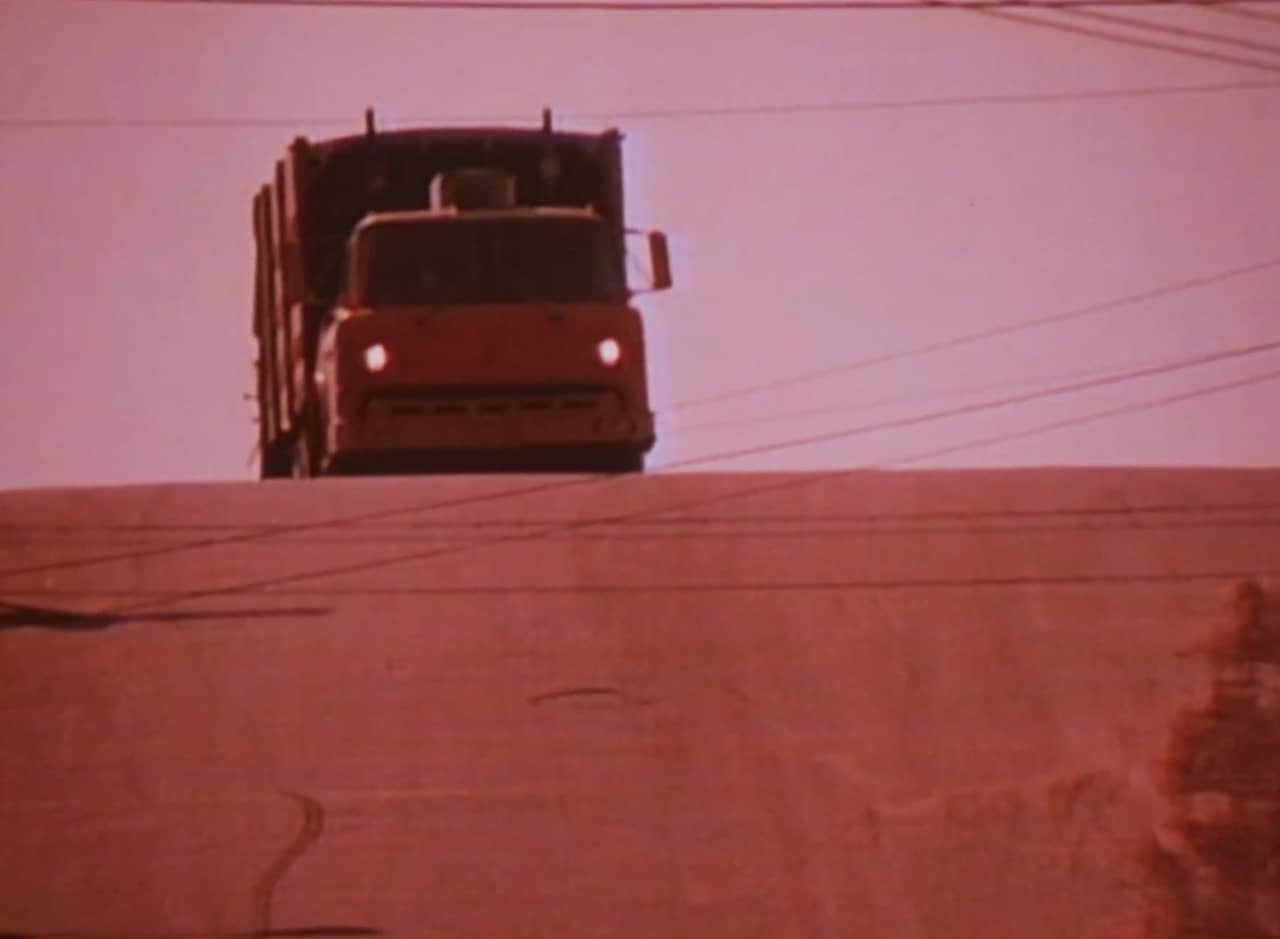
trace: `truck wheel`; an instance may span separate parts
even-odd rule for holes
[[[308,478],[315,475],[313,461],[305,432],[300,432],[295,435],[293,446],[291,473],[292,478],[299,479]]]
[[[292,445],[290,440],[278,437],[261,443],[261,478],[265,479],[278,478],[288,478],[292,473]]]
[[[643,452],[637,451],[625,450],[617,453],[610,460],[606,471],[619,474],[630,473],[640,473],[644,471],[645,461],[645,456]]]

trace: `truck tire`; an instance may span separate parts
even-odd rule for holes
[[[292,450],[291,477],[297,479],[309,478],[316,475],[312,453],[307,439],[307,435],[304,431],[295,434]]]
[[[645,468],[645,454],[638,450],[622,450],[610,456],[605,467],[606,472],[619,474],[636,473],[642,473]]]
[[[289,478],[292,474],[293,457],[291,441],[286,438],[278,438],[270,441],[264,441],[261,445],[261,461],[260,474],[262,479],[281,478]]]

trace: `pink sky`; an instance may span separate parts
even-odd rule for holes
[[[1048,32],[958,11],[795,14],[552,14],[296,9],[14,0],[0,7],[0,116],[6,156],[0,176],[0,253],[10,309],[0,353],[0,487],[248,478],[254,433],[250,405],[251,195],[291,136],[355,131],[368,104],[389,124],[538,114],[540,107],[601,116],[564,125],[625,130],[630,223],[670,232],[678,286],[668,294],[638,298],[649,324],[652,398],[661,424],[656,466],[1001,396],[1088,372],[1119,370],[1277,339],[1278,266],[1069,322],[692,410],[665,405],[1069,310],[1280,258],[1280,55],[1272,72]],[[1268,431],[1278,384],[1271,382],[1166,408],[952,454],[931,465],[1112,464],[1276,464],[1280,437]],[[714,469],[803,469],[874,464],[1280,368],[1280,354],[1270,353],[997,411],[705,465]],[[714,117],[626,117],[653,109],[879,101],[1232,84],[1256,87],[1115,98]],[[1203,9],[1135,10],[1145,19],[1280,45],[1280,23]],[[20,121],[64,118],[280,120],[272,126],[32,127]]]

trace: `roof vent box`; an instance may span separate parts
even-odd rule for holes
[[[431,208],[436,209],[451,209],[459,211],[514,208],[516,201],[516,181],[514,175],[498,170],[482,169],[457,169],[439,173],[431,181],[430,192]]]

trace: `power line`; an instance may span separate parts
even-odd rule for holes
[[[783,102],[775,104],[730,105],[567,112],[556,114],[560,121],[627,121],[785,116],[789,115],[866,112],[1128,99],[1280,89],[1280,81],[1247,81],[1073,91],[822,102]],[[0,127],[19,129],[234,129],[324,127],[356,127],[350,117],[260,117],[203,118],[73,117],[0,117]],[[410,116],[396,122],[396,126],[428,125],[452,122],[467,124],[527,121],[529,114],[435,115]]]
[[[1100,90],[914,98],[804,104],[690,107],[609,112],[570,112],[561,116],[567,120],[630,120],[788,115],[807,113],[880,111],[1034,103],[1046,103],[1135,98],[1258,90],[1272,90],[1280,86],[1280,82],[1259,80],[1226,83],[1136,87]]]
[[[618,521],[614,515],[599,520],[633,527],[666,528],[677,525],[717,526],[725,527],[782,525],[797,521],[813,524],[853,526],[859,531],[882,530],[877,526],[896,525],[900,531],[969,530],[976,526],[996,528],[995,522],[1005,521],[1012,530],[1070,519],[1095,522],[1094,527],[1113,528],[1123,522],[1125,526],[1165,528],[1280,522],[1280,517],[1259,519],[1258,514],[1280,512],[1280,501],[1250,502],[1175,502],[974,510],[938,510],[825,514],[818,521],[790,514],[704,515],[685,515],[674,518],[643,516]],[[232,529],[240,533],[258,533],[299,527],[287,522],[248,526],[170,523],[40,523],[0,523],[6,543],[82,543],[76,536],[86,532],[116,532],[129,535]],[[427,520],[383,523],[362,523],[341,530],[351,532],[350,541],[377,541],[379,533],[392,535],[423,531],[471,534],[494,529],[528,529],[557,523],[557,519],[507,518],[444,521]],[[53,539],[42,542],[29,538],[30,532],[44,533]],[[1135,516],[1157,516],[1151,523],[1135,523]],[[314,542],[309,538],[289,544]]]
[[[1067,519],[1095,520],[1108,528],[1120,520],[1132,525],[1134,516],[1159,516],[1154,527],[1175,527],[1255,521],[1258,514],[1280,511],[1280,501],[1250,502],[1167,502],[1128,504],[1123,506],[1095,505],[987,510],[941,510],[823,514],[820,524],[855,525],[861,530],[891,524],[919,529],[922,523],[970,526],[1004,521],[1017,526]],[[88,522],[84,523],[17,522],[0,524],[6,543],[86,544],[85,533],[118,533],[122,536],[159,535],[213,530],[258,533],[298,527],[287,522],[247,526],[229,524]],[[361,523],[342,530],[353,532],[352,539],[378,540],[379,536],[427,531],[473,533],[484,530],[538,527],[556,522],[555,518],[503,517],[499,518]],[[628,526],[661,528],[679,524],[726,526],[763,526],[810,520],[801,516],[770,514],[683,516],[676,519],[642,517],[625,521]],[[49,540],[33,539],[32,533],[45,535]]]
[[[80,568],[118,561],[143,559],[248,542],[290,534],[334,528],[348,528],[366,522],[561,490],[610,484],[615,478],[584,477],[556,480],[514,487],[494,492],[335,517],[321,521],[265,528],[261,527],[179,543],[131,550],[0,571],[0,578]],[[821,371],[816,374],[825,374],[951,347],[1045,323],[1101,311],[1125,303],[1167,294],[1280,264],[1278,260],[1247,266],[1077,310],[1057,314],[1027,323],[1015,324],[907,351]],[[708,461],[715,458],[715,454],[698,459]],[[807,380],[807,375],[786,381]]]
[[[1231,55],[1111,32],[1058,21],[1052,21],[996,8],[973,8],[972,13],[1022,25],[1089,37],[1116,44],[1179,55],[1180,57],[1231,65],[1272,73],[1280,73],[1280,63]],[[1072,12],[1065,8],[1059,12]]]
[[[954,0],[791,0],[624,0],[603,3],[596,0],[78,0],[82,2],[105,4],[133,3],[154,5],[326,8],[380,10],[472,10],[638,13],[643,12],[777,12],[965,10],[1020,8],[1050,10],[1083,7],[1213,6],[1221,4],[1273,5],[1280,0]]]
[[[807,383],[833,376],[983,342],[990,339],[1085,317],[1207,286],[1270,269],[1280,267],[1280,257],[1197,277],[1052,314],[990,328],[893,352],[880,354],[672,403],[657,409],[664,414]]]
[[[692,423],[677,422],[674,426],[661,428],[663,440],[699,431],[735,428],[835,414],[848,415],[852,410],[861,411],[902,404],[962,396],[1011,388],[1024,388],[1030,386],[1043,386],[1070,380],[1113,374],[1119,366],[1097,367],[1054,374],[1004,380],[960,387],[945,387],[931,390],[894,394],[848,404],[831,404],[764,414],[753,414]]]
[[[885,462],[852,468],[845,468],[809,474],[799,479],[783,478],[704,498],[693,504],[694,509],[736,500],[806,487],[820,483],[847,478],[856,473],[866,470],[886,469],[939,456],[985,447],[993,443],[1050,432],[1059,428],[1064,422],[1058,421],[992,437],[985,437]],[[1240,388],[1280,379],[1280,371],[1274,371],[1223,384],[1204,387],[1169,397],[1150,399],[1071,418],[1072,426],[1162,407],[1201,397],[1209,396]],[[654,517],[686,506],[677,506],[661,512],[648,513]]]
[[[350,527],[360,523],[424,512],[435,511],[572,488],[596,480],[590,477],[552,480],[485,493],[369,512],[334,517],[320,521],[238,531],[234,533],[145,548],[135,548],[103,555],[0,570],[0,579],[40,573],[70,570],[119,561],[137,561],[154,557],[240,544],[268,538],[319,530]]]
[[[678,581],[598,584],[491,584],[439,586],[329,587],[272,591],[273,595],[283,598],[443,596],[527,596],[738,593],[761,592],[841,592],[879,590],[961,590],[1017,588],[1025,587],[1138,586],[1154,584],[1233,581],[1273,577],[1280,571],[1267,568],[1238,569],[1047,575],[1020,575],[948,578],[858,578],[803,581],[758,580],[750,581]],[[36,588],[22,593],[28,598],[116,597],[142,599],[148,607],[188,598],[171,592],[102,589],[75,591],[58,588]],[[129,619],[130,613],[109,614],[123,622]],[[202,619],[213,618],[214,612],[196,614]],[[249,615],[260,616],[272,611],[252,611]],[[298,611],[298,615],[315,614],[311,609]],[[226,615],[246,615],[240,611],[228,611]]]
[[[0,571],[0,578],[69,570],[128,560],[132,561],[224,546],[247,543],[269,538],[333,528],[349,529],[360,523],[443,509],[490,503],[496,500],[589,486],[600,486],[616,482],[619,477],[585,477],[556,480],[429,503],[336,517],[322,521],[248,530],[183,542],[151,546]],[[931,421],[1119,382],[1269,350],[1280,346],[1280,341],[1229,350],[1048,389],[1013,397],[978,403],[969,406],[849,429],[822,436],[826,438],[843,437]],[[707,455],[667,465],[666,469],[712,462],[744,455],[744,450]],[[817,441],[807,439],[801,442],[791,440],[751,448],[750,452],[786,448]],[[587,526],[617,521],[616,517],[585,520]],[[524,533],[516,533],[513,540],[524,540]]]
[[[315,126],[342,126],[354,124],[350,118],[307,118],[295,119],[271,118],[141,118],[104,116],[100,117],[68,117],[36,118],[14,117],[0,118],[0,127],[15,128],[52,128],[139,129],[212,129],[269,128]]]
[[[761,483],[733,491],[703,498],[692,504],[695,509],[735,500],[806,487],[820,483],[844,479],[864,470],[888,469],[896,466],[971,449],[981,448],[1002,440],[1036,435],[1058,429],[1059,421],[1000,435],[998,440],[993,437],[986,437],[885,462],[852,468],[845,468],[810,474],[798,479],[786,478]],[[1280,379],[1280,371],[1273,371],[1227,383],[1195,389],[1177,395],[1137,402],[1079,416],[1071,419],[1074,425],[1155,409],[1197,398],[1209,396],[1244,387]],[[677,506],[647,514],[653,517],[688,506]]]
[[[1206,5],[1205,8],[1211,11],[1225,15],[1272,23],[1280,23],[1280,17],[1259,11],[1236,8],[1224,5]]]
[[[938,456],[984,447],[996,442],[1050,432],[1066,422],[1058,421],[992,437],[986,437],[881,463],[808,474],[801,478],[782,478],[699,499],[684,505],[674,506],[645,514],[652,519],[685,508],[703,508],[725,502],[807,487],[816,484],[844,479],[862,471],[884,469]],[[1136,402],[1070,418],[1072,426],[1153,409],[1280,379],[1280,371],[1271,371],[1239,380],[1192,390],[1176,395]]]
[[[884,465],[888,467],[906,465],[924,460],[1051,432],[1118,416],[1142,412],[1194,399],[1280,379],[1280,369],[1186,392],[1098,411],[1036,426],[1032,428],[1000,434],[926,452],[895,460]]]
[[[1233,46],[1257,52],[1280,54],[1280,45],[1161,23],[1139,17],[1087,9],[1074,9],[1061,11],[1065,14],[1184,38]]]
[[[1145,521],[1130,518],[1095,521],[1069,520],[1036,522],[921,524],[831,523],[829,518],[812,520],[799,516],[762,523],[744,524],[704,518],[693,522],[686,517],[651,526],[641,519],[614,527],[573,533],[559,532],[544,535],[541,540],[608,543],[638,543],[704,541],[801,540],[859,538],[898,538],[922,535],[953,535],[1020,536],[1050,534],[1098,535],[1140,531],[1145,533],[1245,529],[1255,530],[1280,529],[1280,514],[1249,518],[1204,516],[1187,519],[1175,518]],[[344,534],[305,536],[285,542],[290,547],[345,546],[349,548],[360,547],[457,543],[468,531],[443,531],[431,528],[415,533],[371,533],[358,528]],[[59,538],[9,537],[5,543],[26,548],[67,548],[119,543],[100,538]],[[269,551],[279,551],[279,546],[260,541],[248,543]],[[509,530],[526,530],[533,525],[512,525]],[[27,590],[14,586],[11,591],[22,594]]]
[[[348,528],[361,522],[444,508],[458,507],[518,496],[590,485],[595,486],[616,482],[619,477],[587,477],[555,481],[420,505],[345,516],[318,522],[279,527],[266,531],[258,529],[175,544],[168,544],[0,571],[0,577],[11,577],[80,568],[124,560],[136,560],[194,550],[244,543],[286,534],[312,531],[335,527]],[[1280,346],[1280,341],[1224,351],[1012,397],[849,429],[821,435],[821,439],[832,439],[937,420],[1138,378],[1269,350]],[[787,448],[817,442],[813,437],[761,445],[753,448],[706,455],[669,464],[664,469],[704,464],[758,452]],[[564,530],[617,522],[617,516],[588,520]],[[492,539],[491,543],[528,540],[529,534],[521,532]],[[451,546],[426,553],[423,557],[469,549],[475,545]],[[325,576],[348,572],[347,567],[326,570]],[[191,599],[209,595],[208,591],[201,591]],[[214,595],[224,592],[217,588]]]
[[[281,575],[168,595],[162,601],[138,603],[103,611],[109,615],[127,618],[128,614],[154,609],[157,604],[166,605],[194,600],[278,590],[291,585],[369,571],[504,545],[537,541],[551,535],[617,523],[635,518],[650,517],[764,493],[807,486],[822,480],[846,477],[857,470],[842,469],[828,473],[770,482],[738,491],[697,498],[655,509],[643,509],[602,518],[580,519],[528,532],[516,532],[456,545],[449,545]],[[1248,378],[1125,407],[1074,419],[1076,423],[1101,419],[1134,410],[1150,409],[1247,385],[1280,378],[1279,370]],[[939,454],[932,452],[904,458],[910,462]],[[975,447],[988,445],[990,437],[970,444]],[[1030,428],[1019,433],[1045,432]],[[964,445],[949,448],[953,452]]]
[[[1091,379],[1087,379],[1001,398],[948,408],[909,417],[890,419],[838,430],[807,435],[684,459],[666,465],[665,469],[705,465],[709,463],[846,439],[879,431],[909,427],[940,420],[963,416],[1159,375],[1280,349],[1280,339],[1211,353]]]

